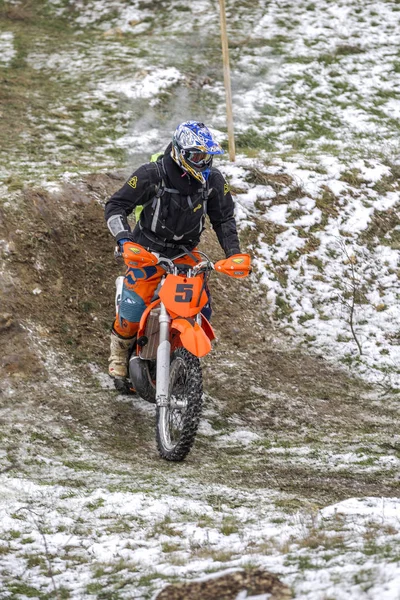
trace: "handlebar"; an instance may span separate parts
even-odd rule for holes
[[[172,273],[177,266],[178,266],[173,261],[188,255],[184,252],[173,259],[163,256],[156,252],[152,252],[150,253],[158,259],[156,264],[165,269],[166,272]],[[204,252],[196,250],[196,254],[201,255],[204,259],[206,259],[191,267],[194,275],[204,272],[214,270],[214,265],[207,255]],[[115,248],[114,253],[115,258],[119,258],[125,256],[121,250],[118,244]]]
[[[133,243],[127,248],[125,255],[125,246],[123,253],[118,245],[115,249],[115,257],[123,256],[126,263],[129,267],[142,267],[159,265],[168,273],[174,273],[175,269],[177,273],[185,273],[185,267],[194,277],[201,273],[210,273],[212,269],[238,279],[248,276],[251,272],[251,258],[249,254],[236,254],[225,259],[219,260],[214,264],[204,252],[196,250],[192,251],[197,255],[200,255],[204,260],[198,261],[197,264],[185,265],[182,263],[174,263],[177,259],[188,256],[196,260],[197,259],[191,251],[184,252],[173,259],[163,256],[158,253],[149,251],[137,244]]]
[[[190,267],[192,269],[193,277],[201,273],[213,270],[215,265],[208,259],[204,253],[202,253],[206,258],[207,260],[202,261],[195,265]],[[172,273],[176,267],[180,267],[179,263],[175,264],[173,260],[165,257],[160,257],[157,264],[163,268],[168,272]],[[187,256],[184,254],[180,256]],[[175,258],[181,258],[180,257]]]

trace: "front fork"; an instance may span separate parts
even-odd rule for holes
[[[170,351],[171,345],[169,340],[170,338],[170,325],[171,319],[163,303],[161,301],[160,308],[160,312],[159,321],[160,325],[159,340],[159,345],[157,350],[156,385],[156,402],[158,407],[167,407],[168,402],[170,367]]]

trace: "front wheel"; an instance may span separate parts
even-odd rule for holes
[[[202,373],[199,359],[183,348],[179,348],[173,352],[171,358],[169,388],[167,406],[157,407],[156,415],[157,421],[156,434],[158,450],[162,458],[172,461],[182,461],[188,454],[194,442],[199,424],[202,408]]]

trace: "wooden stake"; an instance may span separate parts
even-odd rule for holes
[[[226,97],[227,126],[228,132],[229,154],[230,161],[235,162],[235,148],[234,131],[232,106],[231,83],[230,77],[229,54],[226,20],[225,0],[219,0],[220,10],[221,37],[222,43],[223,64],[224,72],[224,81]]]

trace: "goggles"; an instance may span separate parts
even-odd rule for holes
[[[207,166],[211,160],[213,155],[208,153],[196,151],[186,151],[185,156],[186,160],[194,165],[199,168]]]

